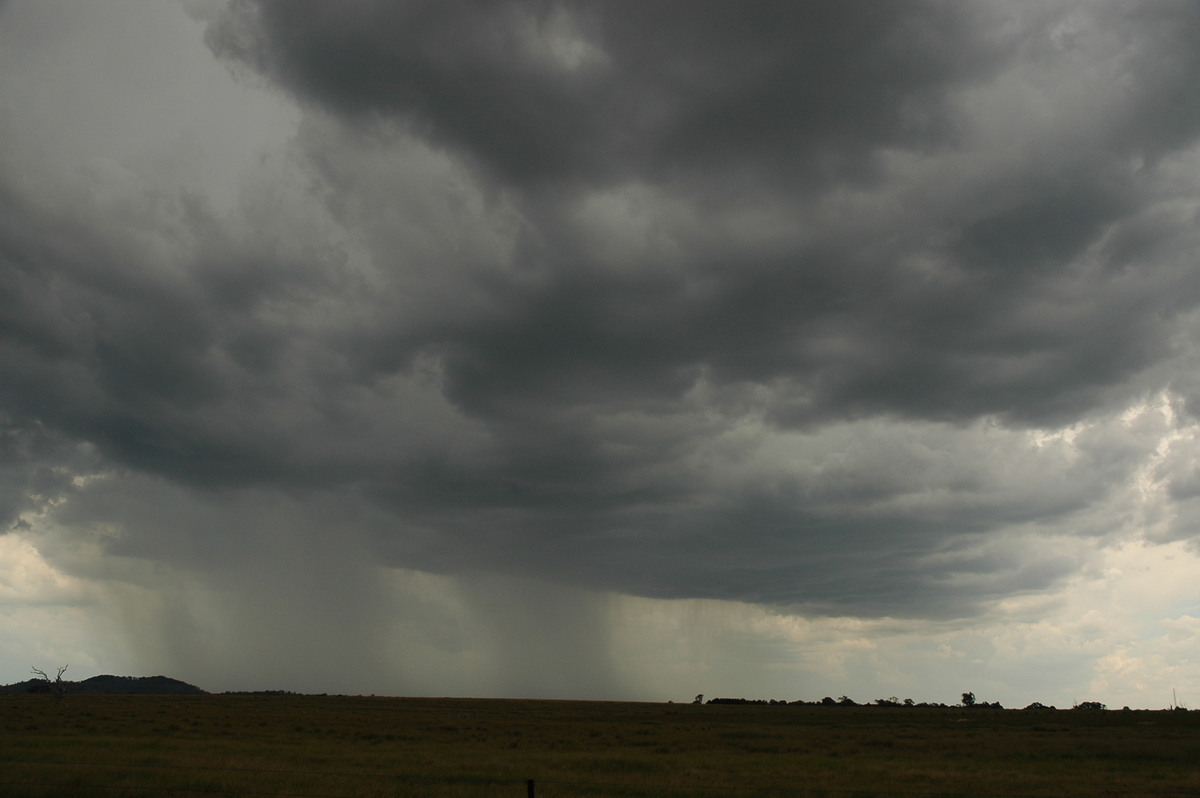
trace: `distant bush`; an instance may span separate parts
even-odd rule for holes
[[[298,696],[302,694],[296,692],[284,690],[260,690],[256,691],[224,691],[221,695],[234,696]]]
[[[764,699],[727,698],[713,698],[708,701],[707,704],[726,705],[767,705],[768,701]]]

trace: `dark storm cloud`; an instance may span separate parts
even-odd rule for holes
[[[60,502],[76,492],[74,475],[95,467],[95,457],[87,448],[48,430],[38,423],[24,424],[0,416],[0,535],[27,526],[21,517],[22,513],[43,511],[47,506]]]
[[[334,13],[313,3],[238,2],[209,35],[217,51],[244,61],[295,92],[353,120],[395,119],[431,142],[467,156],[519,195],[536,242],[516,257],[544,264],[550,276],[533,291],[497,279],[485,287],[502,306],[500,315],[418,335],[453,340],[447,367],[451,396],[465,404],[500,401],[511,392],[599,391],[623,379],[677,393],[703,364],[722,382],[785,380],[804,399],[784,402],[779,418],[799,422],[809,415],[889,412],[952,418],[994,413],[1028,421],[1061,421],[1096,404],[1108,388],[1164,352],[1164,327],[1143,308],[1196,290],[1188,275],[1146,273],[1149,289],[1114,285],[1131,254],[1090,253],[1090,272],[1074,267],[1107,233],[1117,236],[1140,200],[1136,157],[1156,157],[1195,138],[1196,13],[1184,5],[1157,5],[1105,15],[1129,60],[1118,76],[1130,86],[1126,101],[1082,141],[1046,140],[1010,174],[992,176],[958,207],[929,213],[915,206],[889,220],[858,218],[861,226],[808,232],[829,182],[887,184],[886,152],[971,156],[967,120],[959,98],[1028,56],[1052,68],[1110,42],[1052,41],[1054,25],[1066,26],[1069,8],[1027,9],[1002,22],[970,4],[652,4],[361,4]],[[664,275],[648,256],[615,275],[594,259],[564,211],[583,192],[629,183],[649,183],[697,204],[693,211],[719,229],[710,235],[665,230],[689,262],[685,271]],[[798,240],[770,248],[719,233],[723,215],[766,209],[794,215]],[[943,273],[929,277],[906,266],[917,261],[936,263]]]
[[[300,94],[337,111],[356,116],[395,116],[438,141],[470,154],[507,182],[603,181],[633,177],[695,177],[712,170],[722,179],[749,171],[754,180],[862,174],[874,147],[916,145],[948,127],[943,100],[946,85],[977,78],[992,67],[989,48],[967,36],[966,9],[950,3],[798,5],[786,2],[724,3],[474,2],[359,3],[335,11],[318,2],[237,2],[209,35],[218,52],[240,59]]]
[[[195,541],[293,526],[298,540],[351,529],[389,563],[450,573],[491,569],[658,597],[712,597],[860,612],[966,613],[975,600],[1041,588],[1079,566],[1071,555],[1018,550],[1029,539],[1110,533],[1103,504],[1134,477],[1154,431],[1126,435],[1113,420],[1036,444],[1023,431],[1097,420],[1165,386],[1157,375],[1180,354],[1177,319],[1200,299],[1191,193],[1171,172],[1200,132],[1195,81],[1200,11],[1187,4],[994,6],[956,3],[329,3],[236,0],[209,27],[217,53],[303,99],[308,110],[287,158],[246,183],[238,214],[224,218],[199,199],[134,187],[115,200],[39,205],[10,186],[0,197],[2,406],[18,424],[93,443],[112,465],[144,472],[121,492],[101,479],[88,484],[59,515],[73,527],[100,520],[125,529],[121,554],[201,561]],[[189,505],[155,494],[155,478],[228,494],[228,506],[205,509],[205,524],[161,520]],[[322,524],[297,524],[298,509],[272,522],[248,508],[272,490],[327,508]]]
[[[144,255],[116,232],[10,198],[4,205],[3,239],[4,317],[5,406],[24,419],[53,418],[58,428],[96,442],[116,459],[134,466],[173,472],[202,464],[205,451],[220,445],[178,425],[184,416],[217,399],[226,389],[210,354],[224,310],[205,296],[204,286],[190,280],[178,281],[144,263]]]

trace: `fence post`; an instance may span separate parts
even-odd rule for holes
[[[535,783],[533,779],[526,779],[527,793],[527,798],[535,798]]]

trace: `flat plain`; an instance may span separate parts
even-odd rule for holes
[[[606,702],[318,696],[125,696],[71,695],[56,703],[51,695],[0,695],[0,794],[17,797],[206,795],[211,796],[526,796],[531,788],[543,798],[597,796],[1026,795],[1200,795],[1200,711],[1038,711],[961,708],[783,705],[706,705]]]

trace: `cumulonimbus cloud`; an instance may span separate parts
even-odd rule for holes
[[[1167,429],[1147,402],[1178,383],[1191,346],[1179,334],[1197,302],[1195,191],[1179,174],[1195,167],[1197,12],[1185,4],[995,7],[970,4],[422,3],[235,0],[211,20],[207,43],[246,79],[264,81],[301,103],[304,117],[288,149],[246,176],[237,213],[113,173],[96,178],[113,193],[92,201],[34,202],[8,171],[0,198],[1,403],[15,429],[44,429],[99,453],[61,518],[69,526],[100,519],[124,530],[120,551],[187,562],[205,547],[185,542],[211,534],[185,521],[162,525],[155,479],[183,489],[334,505],[381,562],[448,573],[493,569],[646,596],[724,598],[847,613],[968,614],[978,600],[1042,588],[1080,566],[1071,554],[1039,557],[1036,540],[1113,534],[1104,511],[1157,463]],[[263,516],[229,509],[211,522],[250,535]],[[296,524],[298,540],[323,531]]]

